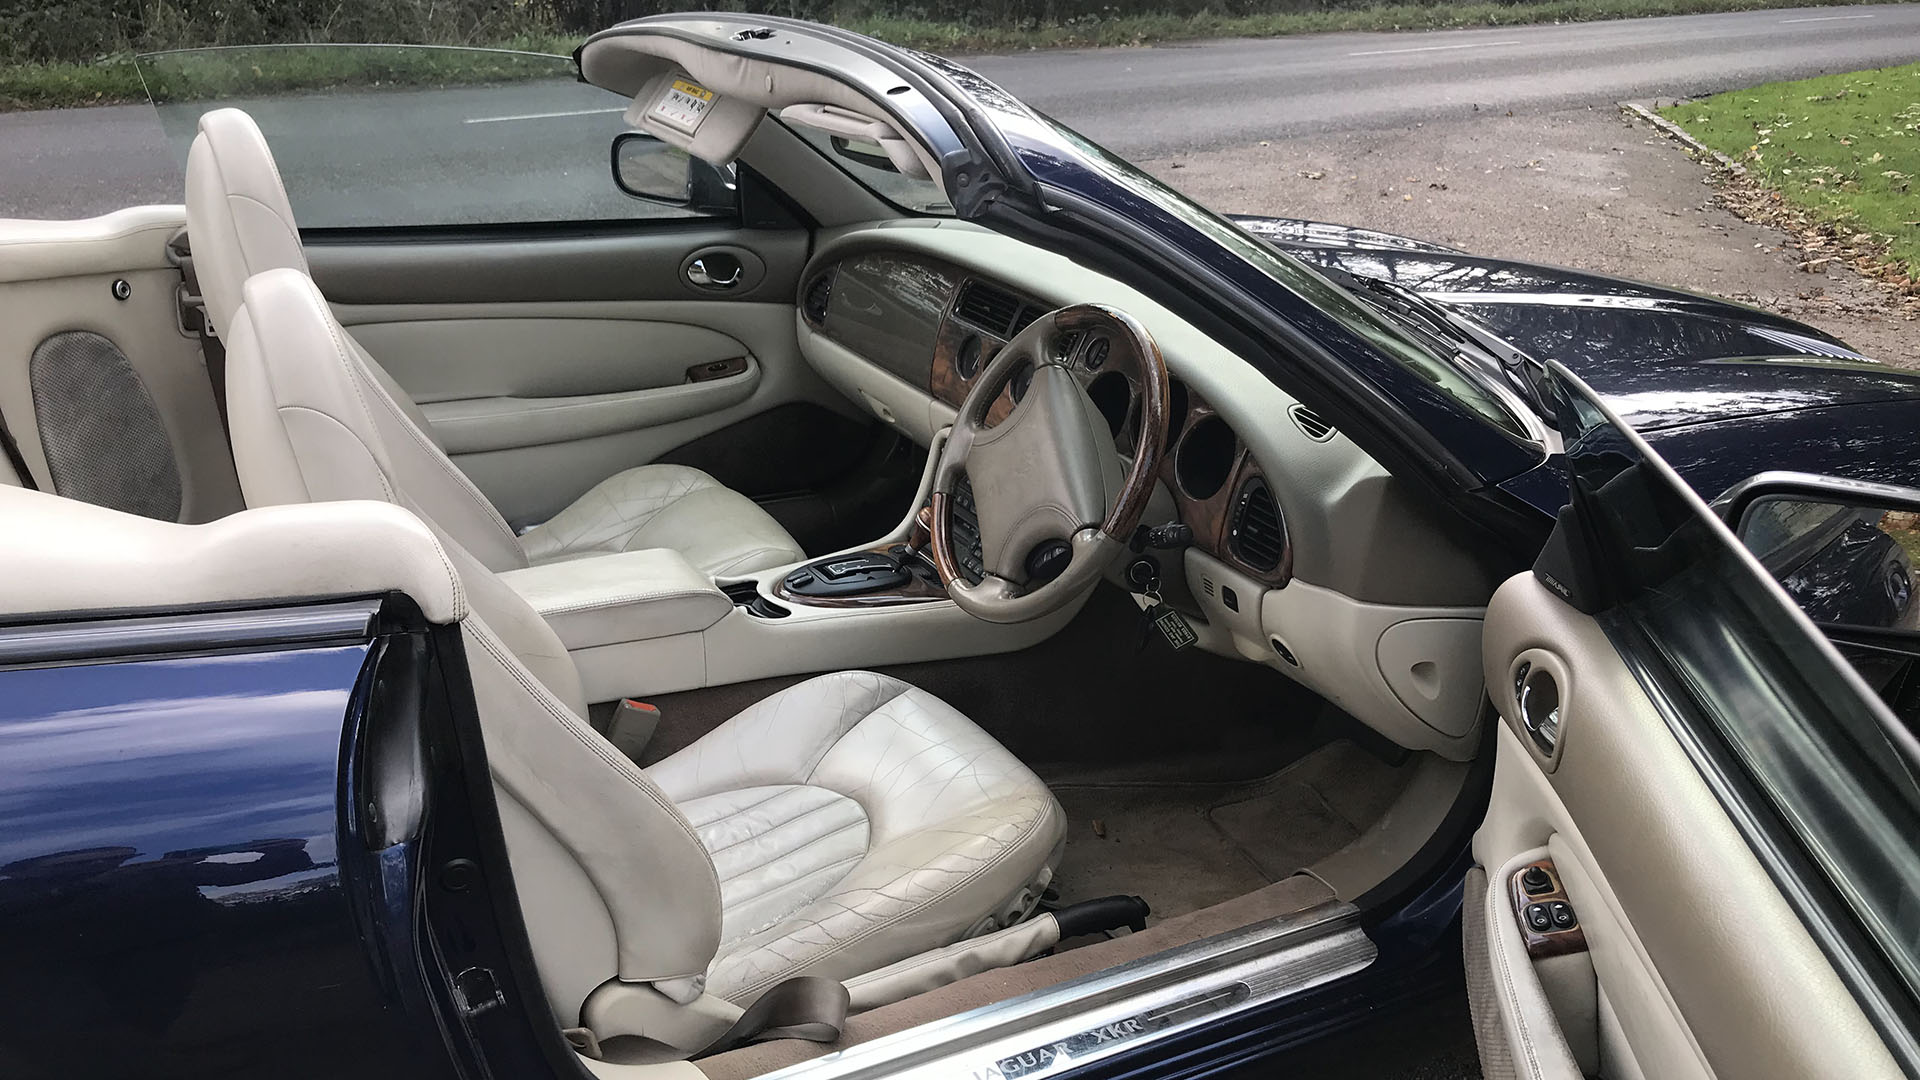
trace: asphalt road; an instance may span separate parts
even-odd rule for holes
[[[1130,158],[1214,149],[1304,134],[1400,127],[1482,111],[1530,113],[1637,98],[1690,95],[1777,79],[1920,60],[1920,4],[1753,12],[1554,26],[1416,33],[1349,34],[970,57],[966,61],[1029,102]],[[306,223],[318,226],[633,214],[636,204],[612,192],[606,178],[605,142],[620,129],[619,99],[590,87],[557,80],[477,89],[376,91],[243,102],[266,129]],[[147,107],[114,107],[0,115],[0,216],[80,217],[139,202],[178,201],[193,112],[180,107],[159,118]]]

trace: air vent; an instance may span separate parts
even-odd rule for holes
[[[1304,405],[1295,404],[1290,408],[1289,413],[1297,427],[1310,439],[1321,442],[1328,441],[1335,433],[1335,428]]]
[[[808,287],[803,302],[803,310],[807,319],[814,324],[823,324],[826,317],[837,270],[837,268],[830,268],[814,279]]]
[[[1013,323],[1012,332],[1017,334],[1046,313],[1047,309],[1031,305],[1021,308]]]
[[[1250,479],[1242,486],[1230,524],[1230,544],[1233,554],[1249,568],[1263,573],[1279,568],[1286,546],[1285,530],[1277,505],[1265,480],[1257,476]]]
[[[1011,293],[974,279],[964,285],[956,302],[954,311],[956,316],[978,328],[1003,338],[1010,337],[1013,324],[1021,312],[1021,302]]]

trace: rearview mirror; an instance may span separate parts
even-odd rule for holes
[[[616,136],[611,147],[612,177],[621,191],[636,198],[706,214],[730,214],[736,209],[736,189],[732,166],[718,167],[646,133],[629,130]]]
[[[1803,474],[1767,473],[1742,483],[1721,499],[1722,508],[1743,543],[1814,621],[1825,626],[1911,632],[1920,630],[1920,600],[1914,577],[1914,561],[1920,553],[1920,490],[1856,482]]]

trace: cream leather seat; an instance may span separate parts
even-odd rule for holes
[[[606,478],[549,521],[517,536],[489,501],[442,451],[424,414],[399,385],[348,335],[345,346],[387,391],[390,438],[414,445],[393,463],[440,526],[495,572],[616,551],[667,547],[681,552],[695,567],[713,575],[742,574],[800,561],[806,556],[788,533],[758,505],[697,469],[672,465],[643,465]],[[266,141],[251,117],[236,108],[204,113],[187,164],[187,215],[194,265],[210,321],[221,338],[228,337],[245,280],[265,270],[286,267],[306,272],[307,264],[288,198]]]
[[[395,464],[385,393],[347,344],[312,282],[295,270],[274,270],[249,281],[228,342],[230,420],[241,484],[249,505],[369,498],[411,509],[439,535],[474,618],[468,625],[469,662],[515,879],[545,986],[563,1027],[586,1026],[602,1039],[639,1032],[687,1050],[701,1045],[771,986],[800,973],[847,979],[1018,921],[1029,913],[1051,877],[1064,843],[1064,813],[1043,783],[1000,745],[944,702],[891,677],[857,671],[824,676],[773,695],[649,770],[636,768],[587,724],[578,675],[557,636],[531,608],[440,529]]]

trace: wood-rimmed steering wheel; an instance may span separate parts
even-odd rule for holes
[[[1164,359],[1150,333],[1133,317],[1106,305],[1082,304],[1056,310],[1035,320],[998,351],[973,383],[941,451],[933,479],[931,541],[934,564],[952,599],[964,610],[986,622],[1027,622],[1057,611],[1094,584],[1109,565],[1124,554],[1150,499],[1167,440],[1170,381]],[[1123,461],[1108,423],[1070,367],[1094,341],[1103,341],[1108,359],[1132,366],[1138,421],[1131,462]],[[983,574],[976,584],[961,573],[952,535],[953,494],[964,476],[970,483],[979,526]],[[1031,377],[1009,415],[988,427],[987,416],[1005,385],[1030,365]]]

